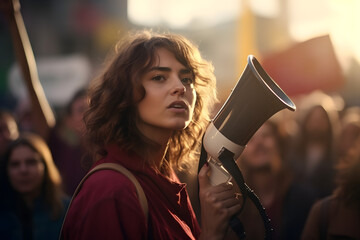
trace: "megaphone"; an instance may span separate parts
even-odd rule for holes
[[[296,110],[296,106],[286,94],[266,72],[255,57],[252,54],[247,57],[248,63],[234,88],[226,101],[209,125],[203,137],[203,146],[208,154],[208,160],[211,170],[210,181],[212,185],[217,185],[231,180],[231,176],[228,171],[224,168],[219,158],[222,152],[226,150],[232,153],[235,161],[240,156],[249,140],[265,121],[277,112],[283,109]]]

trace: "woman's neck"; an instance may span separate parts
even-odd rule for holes
[[[173,133],[173,131],[168,129],[159,128],[145,124],[143,124],[139,126],[140,131],[149,139],[157,144],[158,144],[159,147],[154,148],[150,149],[149,154],[149,159],[151,163],[155,165],[155,166],[158,170],[162,169],[162,166],[164,163],[165,156],[168,149],[168,144],[171,137]]]
[[[21,197],[26,205],[29,209],[32,209],[34,206],[35,199],[39,197],[40,195],[40,189],[39,191],[35,191],[30,193],[22,194]]]
[[[150,158],[152,163],[153,162],[155,165],[155,166],[158,170],[162,169],[162,165],[164,164],[166,154],[168,147],[167,143],[166,145],[161,145],[159,149],[154,151],[151,155]]]

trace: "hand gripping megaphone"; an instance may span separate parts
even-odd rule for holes
[[[202,148],[202,152],[200,158],[199,169],[206,160],[210,164],[211,170],[210,181],[212,185],[217,185],[234,179],[242,192],[244,197],[249,197],[254,203],[263,219],[266,232],[266,239],[270,239],[271,229],[267,215],[258,198],[249,187],[245,183],[241,172],[234,161],[240,156],[249,140],[265,121],[279,111],[286,108],[292,111],[296,111],[296,106],[291,100],[266,72],[257,60],[253,55],[249,55],[247,65],[234,88],[226,101],[209,125],[203,137]]]

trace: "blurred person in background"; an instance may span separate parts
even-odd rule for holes
[[[63,180],[65,190],[67,194],[72,195],[78,184],[86,172],[86,163],[89,162],[82,137],[82,133],[84,126],[82,118],[87,106],[86,90],[82,88],[77,90],[66,106],[65,106],[63,111],[58,111],[58,116],[55,123],[49,125],[50,121],[46,120],[46,116],[50,113],[45,113],[43,108],[39,108],[40,104],[39,99],[36,95],[36,88],[42,88],[41,84],[39,85],[35,85],[31,82],[27,84],[29,93],[33,92],[30,99],[31,101],[26,111],[28,116],[26,123],[26,131],[30,131],[40,135],[47,143],[52,153],[54,161],[59,170]],[[51,111],[51,115],[55,115],[49,107],[48,111]],[[48,101],[45,97],[42,101]]]
[[[64,216],[70,199],[63,193],[61,185],[61,177],[54,163],[49,149],[44,141],[37,135],[30,133],[22,134],[22,135],[10,145],[0,166],[0,235],[2,240],[22,240],[26,239],[39,240],[57,240],[58,238]]]
[[[320,104],[316,104],[305,111],[304,117],[300,120],[298,133],[295,138],[288,156],[288,160],[293,171],[294,171],[296,181],[304,184],[315,191],[319,198],[330,195],[334,188],[334,171],[333,167],[335,158],[335,149],[334,151],[337,128],[339,127],[338,114],[336,110],[327,110]]]
[[[20,101],[19,108],[22,112],[19,112],[18,123],[19,128],[39,134],[48,144],[53,154],[54,160],[64,180],[65,191],[70,195],[73,193],[77,185],[85,174],[85,170],[81,167],[81,160],[84,153],[84,149],[81,138],[81,134],[83,126],[82,115],[86,108],[87,104],[85,90],[80,89],[75,95],[66,108],[66,114],[57,121],[44,92],[43,88],[38,76],[35,60],[20,10],[20,2],[17,0],[3,0],[0,4],[0,10],[8,22],[10,33],[12,37],[15,55],[23,74],[24,81],[30,101],[25,103]]]
[[[248,143],[244,151],[238,160],[239,165],[244,174],[245,181],[256,194],[259,198],[271,221],[271,224],[274,229],[273,234],[273,239],[299,239],[309,211],[315,199],[314,193],[294,181],[294,177],[289,168],[284,161],[286,138],[282,136],[277,122],[272,118],[264,123],[253,136]],[[247,230],[245,227],[246,234],[252,239],[264,239],[260,232],[250,226]],[[256,213],[247,212],[243,220],[245,225],[249,222],[255,222],[254,218]]]
[[[356,240],[360,239],[360,172],[360,138],[358,135],[352,146],[336,165],[336,188],[332,195],[325,198],[315,203],[311,210],[302,235],[302,240],[333,239]]]
[[[338,138],[336,142],[336,159],[342,158],[342,157],[346,155],[349,149],[352,148],[356,141],[356,140],[360,135],[360,107],[356,106],[352,106],[354,107],[350,107],[346,108],[342,114],[341,119],[341,130]]]
[[[65,190],[67,194],[72,195],[80,181],[85,174],[90,157],[86,153],[82,134],[84,128],[83,115],[87,107],[86,89],[79,89],[74,95],[65,108],[64,114],[57,123],[54,128],[49,128],[48,136],[46,139],[53,155],[54,161],[60,172],[62,177]]]
[[[18,125],[26,132],[30,131],[40,135],[44,139],[45,139],[52,153],[54,161],[62,177],[63,181],[64,189],[68,195],[72,195],[78,184],[86,172],[86,164],[89,162],[82,137],[82,133],[84,125],[82,118],[87,106],[86,93],[86,89],[82,88],[77,90],[73,96],[63,109],[58,111],[55,125],[50,125],[46,119],[46,115],[43,111],[43,109],[38,108],[39,104],[39,99],[35,94],[30,98],[31,102],[27,104],[28,106],[22,110],[27,117],[22,117],[23,121]],[[37,93],[33,84],[28,87],[29,92]],[[37,88],[42,87],[39,84]],[[38,109],[34,110],[33,106]],[[18,113],[20,117],[22,113]],[[44,100],[47,101],[46,97]]]
[[[0,160],[1,160],[7,149],[10,143],[16,139],[19,135],[18,127],[15,119],[11,113],[7,111],[3,110],[0,110]]]

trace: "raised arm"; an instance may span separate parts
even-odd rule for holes
[[[22,72],[31,102],[32,110],[32,118],[35,129],[34,130],[43,137],[47,139],[50,130],[55,124],[55,119],[54,114],[48,102],[41,84],[39,80],[35,59],[20,10],[20,5],[19,0],[0,0],[0,9],[7,19],[11,33],[15,54],[16,57]]]

